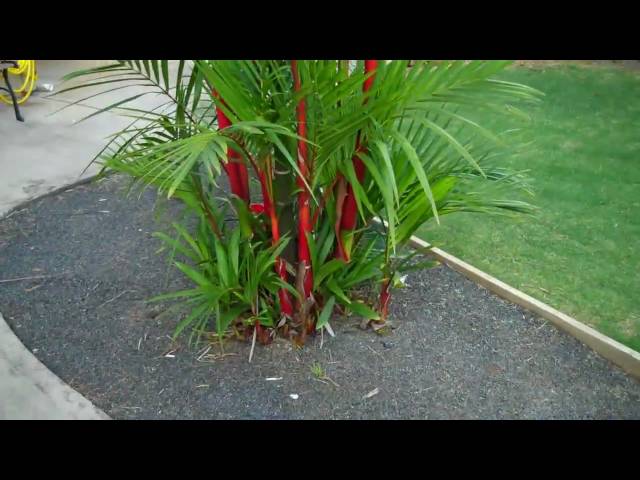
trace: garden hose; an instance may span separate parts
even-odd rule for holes
[[[24,103],[31,94],[34,88],[37,78],[37,76],[35,60],[17,60],[18,66],[7,70],[9,74],[15,76],[19,76],[23,78],[21,85],[13,90],[18,98],[17,103],[20,104]],[[0,93],[0,100],[8,105],[13,103],[10,96],[5,94]]]

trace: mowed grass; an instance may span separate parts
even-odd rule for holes
[[[541,105],[527,110],[532,116],[526,132],[536,143],[524,152],[503,160],[504,164],[519,170],[529,170],[536,196],[529,199],[541,209],[535,218],[513,219],[476,214],[461,214],[443,218],[440,227],[431,222],[420,231],[422,237],[494,276],[576,318],[640,352],[640,77],[638,73],[620,69],[570,66],[560,66],[543,69],[513,68],[501,73],[500,78],[527,84],[544,92],[545,96]],[[485,114],[474,117],[483,125],[505,122]],[[506,122],[501,127],[510,128]]]

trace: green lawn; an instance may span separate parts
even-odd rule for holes
[[[518,220],[475,214],[461,214],[442,219],[441,227],[430,223],[419,232],[422,237],[477,267],[576,318],[640,352],[640,74],[621,69],[561,66],[544,69],[514,68],[502,73],[500,78],[525,83],[546,93],[542,105],[531,110],[532,121],[528,128],[536,143],[532,148],[505,161],[511,168],[528,169],[536,194],[532,201],[541,209],[537,217]],[[485,124],[495,122],[494,117],[478,118]]]

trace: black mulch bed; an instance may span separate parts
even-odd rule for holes
[[[160,222],[151,212],[157,196],[150,190],[138,200],[123,198],[124,179],[113,176],[97,184],[82,186],[35,202],[0,222],[0,280],[41,275],[47,278],[0,283],[0,310],[15,333],[49,368],[114,418],[321,419],[407,418],[427,419],[522,418],[543,419],[640,418],[640,384],[575,340],[538,317],[500,299],[444,266],[408,276],[409,288],[396,292],[390,312],[398,328],[384,338],[358,329],[356,318],[332,322],[338,337],[312,340],[303,350],[295,350],[284,340],[267,347],[257,346],[252,364],[248,364],[249,344],[227,342],[223,359],[215,345],[199,360],[199,349],[189,349],[184,339],[173,345],[169,337],[177,319],[158,317],[155,309],[144,302],[151,296],[187,285],[167,264],[165,254],[155,254],[160,242],[150,236]],[[331,380],[320,381],[311,370],[318,363]],[[364,398],[377,388],[377,394]]]

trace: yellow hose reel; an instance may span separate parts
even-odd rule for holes
[[[8,74],[12,76],[11,81],[12,86],[14,86],[13,90],[16,95],[17,101],[18,104],[22,104],[28,99],[32,92],[36,83],[37,75],[35,60],[18,60],[16,68],[8,68]],[[11,105],[13,102],[10,96],[0,92],[0,101]]]

